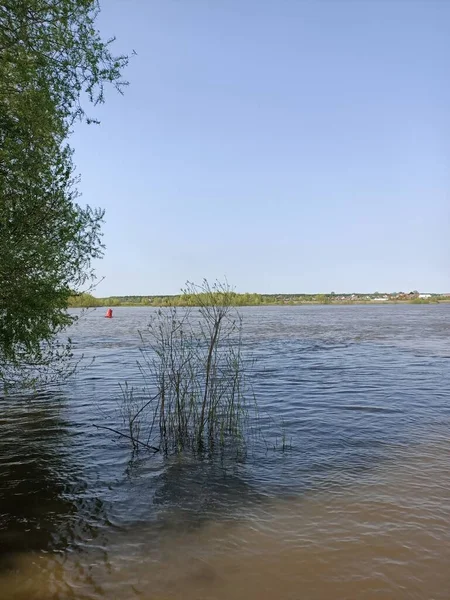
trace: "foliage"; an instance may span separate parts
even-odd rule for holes
[[[265,294],[249,293],[240,294],[233,291],[229,296],[232,305],[238,307],[247,306],[321,304],[341,304],[364,303],[371,302],[382,294],[329,294],[275,294],[269,295]],[[161,307],[171,306],[182,307],[195,307],[202,298],[202,293],[190,295],[186,294],[167,296],[113,296],[96,299],[99,306],[138,306]],[[388,294],[385,298],[391,302],[411,302],[411,296],[406,294]],[[431,295],[427,302],[450,302],[450,296]]]
[[[2,84],[7,104],[21,105],[23,111],[28,117],[30,108],[39,110],[40,119],[36,126],[51,136],[76,118],[86,118],[83,97],[95,105],[104,101],[105,84],[110,83],[120,91],[125,84],[120,73],[129,60],[126,56],[114,56],[110,49],[114,38],[103,41],[95,25],[99,12],[99,0],[3,0],[0,10],[0,48],[2,55]],[[45,103],[46,111],[35,102],[38,98]]]
[[[194,300],[199,310],[178,308],[174,306],[159,310],[142,336],[143,345],[141,370],[147,384],[147,397],[139,404],[131,388],[123,388],[123,408],[125,436],[131,438],[135,447],[143,444],[168,454],[188,450],[197,453],[206,451],[211,454],[218,450],[230,449],[237,452],[244,451],[246,438],[245,431],[249,412],[256,408],[253,395],[247,381],[247,364],[244,360],[242,350],[242,319],[232,304],[233,292],[228,285],[216,284],[211,286],[205,281],[200,288],[192,284],[188,284],[184,294]]]
[[[332,301],[331,300],[327,295],[322,294],[318,294],[315,298],[318,303],[323,304],[328,304]]]
[[[95,298],[92,294],[84,292],[85,293],[80,293],[69,296],[68,305],[71,308],[89,308],[94,307],[103,306],[99,300],[99,299]]]
[[[0,7],[0,343],[0,381],[11,382],[21,379],[34,379],[41,371],[70,356],[70,349],[55,342],[56,336],[75,319],[66,310],[72,291],[80,289],[93,279],[92,260],[102,255],[101,232],[102,210],[79,206],[71,150],[66,141],[75,119],[93,120],[84,113],[83,98],[95,105],[104,101],[104,84],[111,83],[119,92],[124,84],[120,74],[127,61],[125,56],[114,57],[110,51],[111,40],[103,42],[94,24],[100,8],[96,0],[3,0]]]

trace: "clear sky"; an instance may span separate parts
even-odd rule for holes
[[[131,84],[123,97],[110,91],[105,105],[93,113],[103,121],[100,127],[78,126],[72,138],[84,202],[106,208],[105,238],[106,256],[97,266],[99,276],[105,276],[95,295],[177,293],[186,280],[226,278],[240,292],[268,292],[433,291],[450,292],[450,2],[402,0],[305,1],[296,0],[103,0],[99,25],[104,36],[117,35],[116,51],[137,51],[125,75]]]

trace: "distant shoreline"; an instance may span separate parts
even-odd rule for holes
[[[410,295],[400,298],[387,297],[383,295],[371,298],[353,298],[349,295],[348,299],[339,294],[333,295],[282,295],[236,294],[232,305],[237,307],[250,306],[305,306],[334,305],[338,306],[355,305],[369,305],[373,306],[394,305],[433,304],[450,303],[450,296],[434,294],[427,297],[414,296]],[[199,306],[194,297],[187,298],[181,295],[173,296],[133,296],[97,298],[89,294],[79,294],[70,298],[69,307],[73,308],[116,307],[150,307],[161,308],[169,306],[184,307],[192,307]]]

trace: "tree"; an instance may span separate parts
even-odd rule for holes
[[[92,260],[102,255],[101,228],[103,210],[79,206],[71,149],[67,142],[75,120],[95,121],[85,113],[83,101],[96,104],[104,102],[104,87],[108,82],[120,92],[125,84],[120,75],[128,60],[126,56],[112,56],[110,49],[113,39],[104,42],[94,25],[100,9],[97,0],[3,0],[0,9],[0,380],[8,384],[19,380],[29,382],[51,368],[57,369],[70,354],[70,346],[57,344],[57,336],[76,318],[66,311],[72,292],[81,290],[95,277],[91,267]]]
[[[69,298],[68,305],[70,307],[77,307],[88,308],[97,307],[102,305],[100,300],[96,298],[92,295],[88,293],[79,293]]]

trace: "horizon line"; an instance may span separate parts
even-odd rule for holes
[[[450,292],[424,291],[420,291],[416,290],[407,292],[402,291],[398,292],[341,292],[276,292],[272,293],[264,292],[238,292],[234,290],[230,292],[240,295],[281,296],[315,296],[319,295],[326,296],[339,296],[362,295],[370,296],[381,295],[385,296],[404,295],[429,294],[432,295],[450,295]],[[89,294],[98,299],[116,297],[114,298],[137,297],[141,298],[146,297],[176,297],[183,296],[184,292],[180,291],[179,293],[135,294],[112,294],[97,296]],[[88,292],[78,292],[77,294],[90,293]]]

